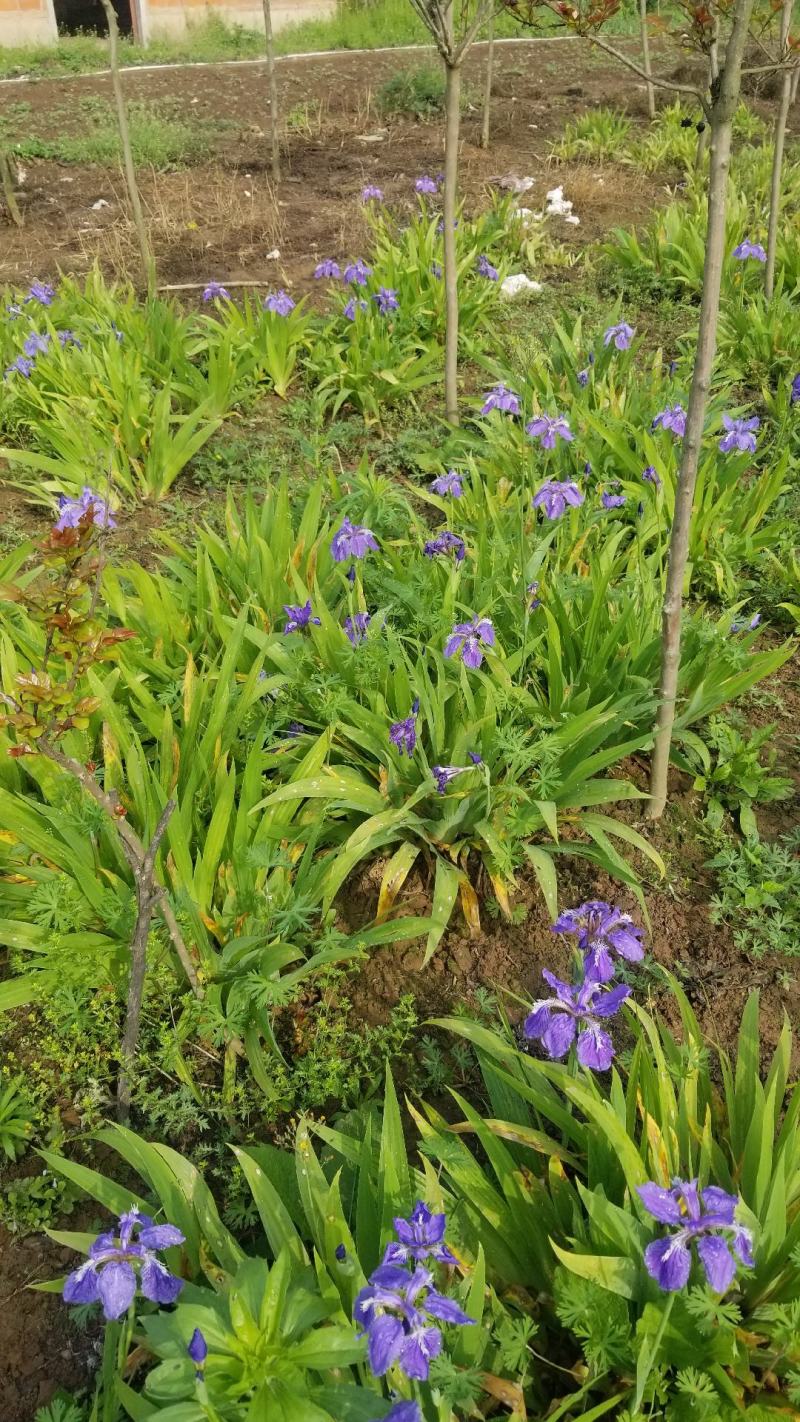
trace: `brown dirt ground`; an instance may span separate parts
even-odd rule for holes
[[[209,278],[305,286],[320,255],[352,255],[359,192],[367,181],[381,185],[388,201],[409,200],[413,178],[442,164],[441,125],[379,115],[375,96],[383,83],[402,68],[417,67],[425,56],[404,53],[310,58],[280,67],[281,102],[286,115],[307,106],[308,123],[289,132],[285,148],[285,177],[276,208],[269,183],[267,141],[260,122],[265,110],[265,83],[260,67],[157,71],[125,75],[127,96],[173,104],[176,116],[224,119],[231,127],[218,136],[213,161],[184,170],[142,176],[143,197],[149,212],[162,283],[203,282]],[[539,206],[546,190],[559,180],[548,157],[550,144],[571,117],[598,104],[621,103],[635,116],[645,118],[644,96],[638,81],[624,82],[619,66],[566,39],[541,47],[501,45],[495,69],[492,144],[487,152],[479,147],[480,111],[472,105],[464,115],[461,176],[467,200],[476,198],[492,177],[513,172],[537,178],[526,204]],[[96,258],[108,271],[136,270],[131,230],[125,215],[120,175],[112,170],[35,160],[26,163],[23,231],[0,227],[0,280],[16,281],[86,270]],[[598,167],[570,173],[570,190],[582,225],[564,231],[578,249],[619,223],[644,218],[664,191],[661,183],[630,171],[625,182]],[[30,130],[42,136],[78,129],[83,119],[65,114],[71,98],[111,97],[107,78],[95,76],[0,88],[0,111],[21,100],[31,105]],[[484,59],[477,56],[466,65],[467,94],[481,93]],[[91,205],[101,198],[111,204],[95,213]],[[276,246],[282,255],[278,261],[265,258]]]
[[[408,201],[413,177],[442,165],[440,127],[378,117],[375,91],[397,69],[421,63],[420,55],[328,56],[280,67],[283,112],[308,104],[308,127],[291,133],[286,146],[286,176],[276,209],[268,183],[266,143],[258,118],[265,110],[263,71],[254,66],[127,74],[125,88],[131,98],[168,99],[187,114],[223,118],[234,124],[220,137],[212,163],[143,179],[162,281],[172,283],[220,280],[307,286],[320,255],[353,255],[358,193],[366,181],[380,184],[390,202]],[[798,1020],[800,986],[784,986],[785,960],[751,962],[735,949],[730,931],[712,926],[707,905],[713,884],[700,847],[683,829],[698,812],[686,781],[678,781],[668,818],[654,837],[668,864],[668,877],[647,887],[653,957],[677,970],[709,1035],[730,1047],[746,993],[761,988],[765,1047],[774,1044],[784,1011]],[[544,47],[502,46],[496,62],[492,147],[485,153],[478,145],[480,115],[473,109],[464,116],[462,176],[467,199],[476,199],[493,176],[529,173],[537,182],[525,201],[534,208],[561,178],[548,157],[550,143],[577,112],[602,103],[624,104],[635,118],[644,120],[644,92],[613,65],[566,41]],[[567,968],[565,948],[550,932],[547,914],[532,880],[523,874],[515,900],[529,909],[525,922],[515,927],[484,914],[481,935],[471,939],[457,919],[427,970],[421,972],[419,945],[376,951],[352,984],[353,1009],[371,1023],[383,1021],[402,993],[414,992],[424,1012],[439,1013],[469,999],[476,986],[507,987],[530,997],[538,992],[542,967]],[[24,230],[0,227],[0,280],[19,281],[85,270],[96,258],[109,273],[136,266],[118,175],[107,170],[36,161],[27,164]],[[75,1332],[57,1298],[28,1291],[27,1284],[62,1273],[74,1257],[42,1238],[13,1239],[0,1227],[0,1417],[3,1422],[29,1422],[58,1386],[75,1387],[88,1376],[94,1351],[91,1337]],[[582,223],[564,238],[582,248],[615,225],[643,219],[665,194],[663,185],[641,174],[570,165],[567,182]],[[110,97],[106,78],[0,87],[0,111],[19,99],[31,103],[43,134],[74,93]],[[564,904],[592,897],[613,898],[637,912],[636,903],[584,863],[561,863]],[[352,928],[373,918],[382,865],[375,862],[350,886],[342,914]],[[40,519],[13,489],[0,487],[0,520],[26,536],[37,533]],[[783,723],[790,729],[800,722],[798,671],[788,667],[774,680],[784,699]],[[424,871],[408,882],[397,912],[425,913],[430,901]],[[797,822],[798,797],[765,814],[764,830],[773,835]],[[480,92],[483,57],[468,64],[467,83]],[[103,196],[112,204],[96,213],[90,205]],[[277,245],[282,257],[268,261],[265,254]]]

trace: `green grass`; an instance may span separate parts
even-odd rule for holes
[[[374,4],[342,0],[331,18],[306,20],[282,29],[275,37],[278,54],[327,50],[355,50],[429,42],[430,37],[407,0],[374,0]],[[203,23],[191,26],[184,37],[155,39],[145,48],[125,38],[121,43],[121,62],[130,66],[160,63],[203,62],[260,57],[264,44],[262,32],[228,24],[213,14]],[[56,45],[0,48],[0,78],[33,75],[44,78],[101,70],[107,67],[106,43],[94,35],[63,37]],[[629,1],[609,27],[614,34],[635,33],[638,22],[634,6]],[[524,38],[531,34],[505,13],[497,19],[496,33],[503,37]],[[542,31],[557,34],[563,32],[545,21]]]
[[[52,110],[47,117],[48,133],[31,132],[30,120],[23,123],[20,110],[30,107],[22,103],[11,105],[8,112],[0,121],[0,135],[15,154],[22,158],[44,158],[64,163],[118,167],[121,159],[120,140],[115,112],[109,103],[94,96],[85,96],[77,105],[64,110],[64,121],[74,127],[76,117],[80,117],[84,131],[51,133],[58,126],[59,110]],[[211,154],[214,139],[227,127],[223,121],[188,121],[172,111],[171,104],[134,102],[129,105],[131,140],[136,165],[161,170],[203,161]]]

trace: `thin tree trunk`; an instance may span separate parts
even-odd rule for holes
[[[695,172],[701,171],[710,139],[710,127],[707,121],[699,134],[695,157]],[[719,76],[718,42],[716,36],[712,43],[709,55],[709,65],[708,86],[712,93]]]
[[[487,30],[488,43],[482,121],[481,145],[484,149],[488,149],[490,140],[491,103],[495,47],[494,38],[494,10],[489,15]]]
[[[647,7],[647,0],[640,0],[640,18],[643,67],[648,77],[647,88],[647,96],[648,112],[650,119],[654,118],[656,113],[655,100],[655,90],[650,78],[652,71],[649,42]]]
[[[158,899],[154,878],[156,853],[175,805],[174,800],[170,800],[165,807],[142,861],[134,870],[137,900],[137,918],[131,944],[131,963],[127,999],[126,1016],[121,1045],[121,1061],[117,1097],[118,1118],[125,1122],[129,1117],[137,1051],[147,962],[147,946],[151,921]]]
[[[119,34],[116,14],[110,0],[101,0],[108,24],[109,40],[109,64],[116,107],[122,150],[125,179],[138,241],[148,294],[152,299],[156,290],[156,277],[155,262],[143,214],[133,158],[127,112],[119,67],[118,46]]]
[[[271,174],[273,183],[276,187],[280,180],[280,161],[277,82],[271,10],[271,0],[263,0],[263,7],[265,30],[267,68],[270,113]]]
[[[780,94],[775,124],[767,248],[767,258],[765,268],[765,295],[768,302],[773,298],[774,289],[778,225],[780,210],[782,170],[787,121],[791,99],[793,76],[791,70],[786,70],[782,77]],[[785,62],[788,57],[788,43],[794,0],[784,0],[781,16],[780,41],[780,58]]]
[[[7,208],[12,221],[17,227],[23,227],[23,218],[16,200],[11,164],[7,154],[4,150],[0,150],[0,181]]]
[[[459,422],[457,380],[459,312],[458,301],[456,239],[455,224],[456,220],[461,77],[461,66],[446,63],[445,132],[444,227],[444,273],[446,308],[445,358],[445,410],[447,421],[456,426]]]
[[[790,100],[790,104],[792,104],[796,101],[798,90],[800,87],[800,65],[794,69],[791,81]]]
[[[693,502],[712,368],[716,350],[722,271],[724,254],[728,180],[733,120],[739,97],[742,62],[754,0],[737,0],[732,29],[719,84],[714,87],[711,111],[711,152],[703,287],[699,319],[699,338],[693,373],[670,542],[666,589],[662,612],[662,640],[659,703],[655,728],[647,818],[659,819],[666,804],[668,771],[680,665],[682,607]]]

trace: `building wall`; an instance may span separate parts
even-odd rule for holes
[[[207,13],[214,12],[230,24],[240,24],[259,31],[263,26],[263,0],[138,0],[145,43],[155,36],[183,34],[189,24],[201,23]],[[303,19],[322,17],[333,14],[336,8],[336,0],[271,0],[273,30],[277,30]]]
[[[55,42],[57,35],[57,31],[52,0],[0,0],[0,46],[11,46]]]

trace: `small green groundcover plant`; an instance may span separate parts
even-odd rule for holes
[[[593,901],[562,913],[552,927],[576,945],[571,982],[545,972],[549,995],[533,1003],[519,1027],[500,1017],[495,1027],[464,1017],[439,1021],[437,1026],[470,1042],[484,1079],[481,1109],[454,1090],[447,1118],[432,1106],[410,1101],[405,1121],[390,1073],[382,1106],[347,1112],[334,1127],[301,1120],[293,1155],[268,1145],[234,1148],[262,1227],[243,1245],[225,1228],[204,1178],[187,1159],[118,1125],[98,1132],[103,1147],[115,1150],[142,1186],[123,1185],[83,1164],[44,1152],[47,1163],[117,1216],[100,1235],[55,1232],[53,1238],[88,1255],[66,1279],[48,1286],[76,1306],[99,1304],[108,1322],[97,1415],[143,1422],[250,1422],[263,1416],[319,1422],[461,1422],[473,1417],[593,1419],[765,1419],[789,1410],[800,1393],[800,1287],[799,1283],[800,1089],[789,1081],[793,1041],[787,1020],[762,1074],[757,995],[745,1006],[735,1058],[705,1041],[683,991],[668,975],[636,977],[645,949],[643,930],[612,905]],[[631,983],[647,980],[671,1002],[657,1022]],[[418,1164],[407,1150],[415,1126]],[[664,1023],[669,1014],[681,1023],[676,1035]]]

